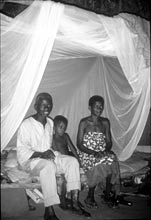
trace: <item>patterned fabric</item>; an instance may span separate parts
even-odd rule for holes
[[[90,155],[86,153],[79,151],[79,157],[81,161],[83,168],[85,172],[92,168],[93,167],[97,165],[102,163],[105,164],[111,165],[115,158],[115,154],[112,152],[106,154],[100,158],[98,159],[93,156],[95,155]],[[84,135],[83,141],[83,145],[87,148],[93,150],[97,152],[102,151],[102,152],[104,151],[106,147],[105,136],[103,133],[93,132],[88,132],[88,133]]]

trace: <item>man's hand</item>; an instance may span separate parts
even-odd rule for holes
[[[52,152],[54,151],[48,150],[41,153],[41,158],[46,159],[54,159],[55,157],[54,153]]]

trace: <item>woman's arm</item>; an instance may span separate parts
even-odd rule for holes
[[[106,143],[106,151],[110,151],[112,147],[112,140],[110,126],[110,121],[107,119],[106,118],[103,122],[104,127],[105,129]]]
[[[79,150],[88,154],[91,154],[96,155],[96,151],[94,151],[85,147],[83,144],[83,141],[84,133],[86,125],[86,120],[85,122],[86,118],[85,120],[81,120],[79,124],[77,138],[77,146]]]

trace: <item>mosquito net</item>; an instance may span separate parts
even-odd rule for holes
[[[1,14],[1,150],[9,146],[15,146],[15,134],[22,120],[29,115],[33,113],[33,105],[35,96],[40,92],[49,92],[53,98],[54,106],[51,115],[53,117],[58,114],[62,114],[68,118],[69,122],[67,131],[76,145],[76,139],[78,124],[81,118],[89,115],[88,104],[88,100],[90,96],[97,94],[102,95],[105,100],[105,108],[102,116],[110,118],[113,143],[113,149],[121,161],[125,160],[130,157],[137,145],[144,129],[150,108],[150,65],[149,22],[139,17],[124,13],[111,17],[100,15],[71,6],[49,1],[35,1],[26,9],[15,18],[11,18]]]

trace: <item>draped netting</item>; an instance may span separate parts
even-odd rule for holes
[[[136,16],[127,14],[122,14],[112,17],[100,15],[71,6],[49,1],[35,1],[25,10],[13,19],[1,14],[1,104],[1,150],[9,146],[13,146],[15,142],[16,132],[23,118],[34,113],[33,105],[35,96],[40,92],[49,92],[53,98],[54,106],[51,115],[53,117],[58,114],[62,114],[68,118],[69,122],[67,131],[70,135],[75,145],[78,125],[81,118],[89,115],[88,106],[88,100],[91,95],[98,94],[103,96],[105,100],[105,107],[103,116],[110,118],[113,141],[113,149],[121,161],[125,160],[131,156],[139,141],[146,123],[150,107],[150,59],[149,22]]]

